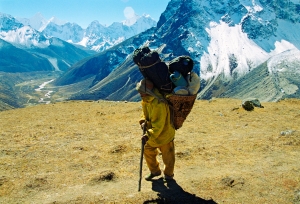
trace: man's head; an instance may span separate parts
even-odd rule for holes
[[[153,84],[150,80],[146,79],[142,79],[138,84],[137,82],[136,89],[141,95],[141,96],[145,96],[150,94],[147,94],[148,91],[152,91],[154,89],[154,85]]]

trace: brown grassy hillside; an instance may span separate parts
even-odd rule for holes
[[[153,182],[142,181],[141,193],[138,189],[140,148],[140,137],[142,133],[137,122],[141,112],[140,103],[99,101],[95,102],[82,101],[64,102],[4,111],[0,112],[0,203],[107,203],[245,203],[249,204],[268,203],[300,203],[300,100],[292,99],[273,103],[269,102],[263,103],[265,108],[257,108],[249,113],[240,107],[241,101],[230,99],[216,99],[209,101],[197,101],[182,128],[176,132],[175,148],[176,153],[175,176],[176,181],[166,183],[160,178]],[[144,162],[143,175],[149,174]]]

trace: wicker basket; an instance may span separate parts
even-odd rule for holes
[[[183,123],[190,112],[194,104],[197,95],[186,96],[178,95],[172,95],[167,98],[167,99],[169,103],[173,119],[173,124],[176,130],[182,127]]]

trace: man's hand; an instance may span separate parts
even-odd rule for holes
[[[140,126],[142,130],[144,130],[145,122],[143,122],[143,124],[142,122]]]
[[[143,135],[142,135],[141,139],[143,142],[144,145],[148,140],[149,139],[147,135],[145,134]]]

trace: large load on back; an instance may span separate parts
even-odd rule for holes
[[[138,66],[140,71],[144,77],[145,78],[151,80],[156,88],[166,93],[171,93],[174,87],[172,81],[171,81],[169,72],[168,67],[165,62],[162,62],[160,58],[158,53],[156,51],[152,51],[147,47],[143,47],[145,48],[140,48],[135,50],[133,56],[133,60]]]
[[[135,64],[139,66],[139,70],[144,77],[145,78],[152,81],[155,87],[161,92],[164,97],[161,101],[165,101],[170,106],[172,120],[174,127],[176,130],[182,127],[183,123],[190,112],[194,104],[198,92],[200,87],[200,78],[196,73],[192,71],[194,64],[193,60],[188,56],[181,56],[177,57],[169,62],[164,62],[160,59],[159,55],[156,51],[152,51],[147,47],[143,47],[135,50],[133,54],[133,60]],[[154,95],[151,92],[150,95]]]
[[[193,60],[188,56],[179,56],[169,62],[168,61],[169,70],[172,74],[173,73],[177,71],[183,75],[185,77],[192,71],[194,64]]]

